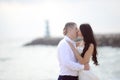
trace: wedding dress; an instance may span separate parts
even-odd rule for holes
[[[99,78],[90,70],[83,70],[79,71],[79,80],[99,80]],[[79,52],[79,53],[83,53],[82,52],[84,48],[85,47],[80,45],[78,48],[77,46],[77,48]]]

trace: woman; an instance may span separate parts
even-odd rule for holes
[[[81,24],[79,29],[78,36],[79,37],[83,39],[82,42],[78,43],[77,44],[77,48],[76,48],[69,42],[68,42],[73,51],[74,54],[76,58],[80,64],[84,64],[89,63],[91,57],[95,65],[98,65],[97,56],[96,43],[93,33],[91,26],[88,24]],[[89,71],[82,70],[84,71],[80,71],[79,74],[79,80],[98,80],[98,77],[89,70]],[[81,53],[81,57],[80,55]]]

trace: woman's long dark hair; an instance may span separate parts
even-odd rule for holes
[[[83,49],[83,53],[81,55],[83,58],[85,53],[88,49],[90,44],[92,43],[94,45],[94,49],[92,57],[92,59],[95,65],[98,65],[97,56],[97,52],[96,48],[97,46],[94,36],[93,31],[90,25],[88,24],[81,24],[79,28],[83,36],[85,43],[85,48]]]

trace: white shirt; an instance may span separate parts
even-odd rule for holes
[[[65,75],[78,76],[79,72],[79,71],[84,69],[84,65],[83,65],[79,63],[78,62],[76,59],[72,50],[67,42],[68,41],[69,41],[75,46],[76,45],[74,41],[72,41],[69,37],[65,36],[64,39],[62,39],[58,45],[57,49],[58,51],[58,58],[60,70],[60,75]]]

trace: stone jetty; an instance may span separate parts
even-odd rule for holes
[[[96,41],[98,46],[109,46],[116,47],[120,47],[120,34],[97,34],[95,35]],[[23,45],[26,46],[39,45],[52,45],[56,46],[63,37],[58,37],[54,38],[50,37],[48,38],[44,37],[46,38],[38,38],[31,41]]]

